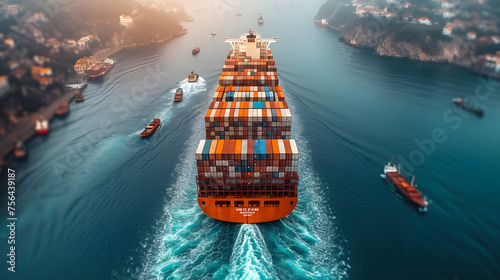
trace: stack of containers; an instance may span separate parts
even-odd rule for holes
[[[228,54],[218,86],[205,117],[206,139],[200,141],[196,154],[198,173],[197,178],[198,196],[204,198],[250,197],[259,198],[297,197],[298,177],[297,171],[298,163],[298,151],[295,141],[290,139],[291,125],[291,115],[282,88],[279,84],[275,62],[271,50],[261,51],[261,59],[249,59],[237,49],[234,55],[232,49]]]
[[[286,102],[212,102],[205,116],[206,139],[290,139],[291,130],[291,114]]]
[[[282,140],[274,139],[272,140],[201,140],[196,151],[196,156],[198,173],[197,180],[200,197],[235,197],[239,196],[256,197],[297,197],[298,173],[298,150],[294,140]]]
[[[281,86],[241,86],[243,87],[230,85],[231,86],[218,86],[213,96],[213,101],[261,101],[259,102],[268,101],[285,101],[285,97]]]

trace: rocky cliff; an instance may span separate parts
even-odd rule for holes
[[[442,34],[442,30],[438,27],[417,24],[397,19],[384,19],[376,18],[370,15],[365,17],[360,18],[355,15],[353,7],[343,5],[334,0],[328,0],[320,9],[316,17],[319,18],[327,18],[331,27],[340,30],[339,38],[348,42],[355,41],[360,47],[373,49],[376,54],[383,56],[414,59],[422,61],[443,62],[448,62],[452,63],[467,57],[474,52],[475,45],[457,37],[452,38]]]
[[[339,36],[348,42],[355,40],[360,47],[365,47],[372,48],[374,52],[382,56],[414,59],[422,61],[443,62],[453,62],[466,56],[473,51],[474,45],[468,43],[462,39],[457,37],[451,38],[441,34],[440,28],[406,22],[398,20],[385,20],[377,19],[371,16],[363,18],[359,18],[352,16],[343,28]]]

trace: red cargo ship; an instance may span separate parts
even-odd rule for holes
[[[328,21],[326,19],[322,19],[320,20],[315,20],[315,24],[325,27],[326,27],[330,26],[328,25]]]
[[[295,140],[290,139],[291,115],[278,79],[275,62],[269,45],[278,39],[264,39],[251,31],[237,39],[223,39],[233,47],[228,55],[212,102],[205,116],[206,140],[201,140],[196,151],[198,200],[199,207],[209,216],[222,221],[238,223],[257,223],[273,221],[285,217],[293,211],[297,203],[299,174],[297,174],[299,154]]]
[[[108,58],[101,62],[97,63],[89,68],[86,73],[90,78],[95,79],[100,77],[106,74],[114,65],[114,61]]]
[[[144,130],[140,135],[142,138],[147,137],[153,134],[158,128],[160,126],[161,120],[157,118],[155,118]]]
[[[200,48],[198,47],[196,47],[196,48],[192,50],[192,54],[194,55],[199,53],[200,52]]]
[[[391,165],[391,161],[384,168],[384,174],[380,175],[384,178],[395,187],[397,191],[413,205],[417,207],[419,211],[423,212],[427,211],[428,202],[422,195],[414,186],[414,176],[410,184],[400,173],[399,169]]]

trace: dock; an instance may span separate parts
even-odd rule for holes
[[[119,46],[117,47],[110,48],[104,49],[102,49],[93,54],[94,58],[98,61],[102,61],[105,59],[121,50],[124,47]]]

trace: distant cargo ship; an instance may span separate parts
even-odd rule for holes
[[[225,62],[219,84],[205,117],[206,140],[201,140],[196,150],[198,202],[199,206],[208,216],[222,221],[238,223],[257,223],[273,221],[283,218],[293,211],[297,203],[299,175],[297,174],[299,154],[295,140],[290,139],[291,115],[279,82],[275,61],[269,45],[278,39],[264,39],[251,31],[236,39],[223,39],[232,46]]]
[[[325,27],[328,27],[328,21],[326,19],[322,19],[320,20],[315,20],[315,24]]]
[[[90,78],[95,79],[100,77],[106,74],[114,65],[114,61],[108,58],[101,62],[97,63],[89,68],[86,72],[86,73]]]
[[[178,102],[182,100],[183,96],[183,92],[182,88],[178,88],[175,93],[174,100],[176,102]]]
[[[161,120],[157,118],[156,118],[147,126],[146,126],[144,130],[140,135],[143,138],[151,136],[157,130],[161,123]]]
[[[414,186],[414,176],[410,184],[400,173],[399,169],[391,165],[391,161],[384,168],[384,174],[380,175],[384,178],[391,184],[395,187],[397,191],[413,205],[417,207],[419,211],[423,212],[427,211],[428,202],[422,195]]]

